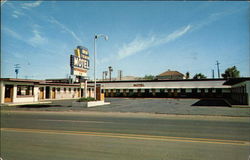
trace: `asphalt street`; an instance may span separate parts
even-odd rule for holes
[[[250,121],[249,117],[230,117],[208,116],[184,116],[162,115],[135,113],[118,113],[84,112],[56,112],[34,111],[2,111],[1,116],[1,157],[5,160],[84,160],[168,160],[248,160],[250,153]]]

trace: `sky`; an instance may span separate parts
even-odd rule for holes
[[[133,76],[142,77],[146,75],[157,75],[168,70],[175,70],[184,74],[189,71],[191,77],[198,73],[202,73],[211,79],[213,69],[215,72],[215,76],[217,79],[217,70],[216,61],[219,61],[220,72],[222,73],[229,67],[236,66],[240,72],[241,77],[250,77],[249,34],[249,2],[214,2],[210,1],[204,2],[188,2],[160,1],[156,2],[150,1],[140,1],[136,2],[130,1],[111,2],[85,1],[6,1],[1,7],[1,33],[2,77],[15,78],[14,64],[20,64],[20,66],[18,78],[35,79],[66,78],[70,73],[70,54],[74,54],[74,49],[79,45],[83,46],[89,49],[90,55],[90,69],[88,72],[89,79],[93,79],[93,62],[94,34],[104,34],[108,36],[109,40],[101,38],[97,39],[97,61],[96,70],[98,79],[102,78],[102,72],[108,70],[108,66],[112,66],[113,70],[112,77],[117,77],[118,70],[122,70],[123,76]]]

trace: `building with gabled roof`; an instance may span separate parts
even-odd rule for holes
[[[184,74],[180,73],[181,72],[168,70],[156,76],[156,79],[161,80],[179,80],[184,79]]]

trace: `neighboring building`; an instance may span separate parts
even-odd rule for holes
[[[157,76],[156,75],[156,79],[161,80],[179,80],[184,79],[184,74],[181,73],[177,71],[173,71],[169,70],[167,71],[162,73]]]

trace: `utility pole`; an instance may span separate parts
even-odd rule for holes
[[[19,68],[21,68],[19,65],[21,64],[15,64],[14,67],[16,75],[16,80],[18,78]]]
[[[214,69],[212,69],[212,77],[214,80]]]
[[[122,70],[120,70],[120,75],[119,73],[120,79],[121,81],[122,79]]]
[[[220,64],[217,60],[216,62],[218,73],[218,78],[220,78],[220,73],[219,64]]]
[[[110,77],[109,78],[111,82],[111,73],[113,70],[114,69],[110,66],[108,67],[109,71],[109,75]]]
[[[108,71],[104,71],[105,79],[106,80],[107,79]]]
[[[118,74],[117,79],[120,80],[121,80],[122,76],[122,70],[118,70]]]
[[[107,71],[103,71],[102,73],[102,77],[103,81],[106,80],[108,72]]]

